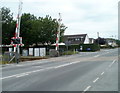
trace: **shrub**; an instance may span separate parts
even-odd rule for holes
[[[80,44],[79,47],[82,46],[82,51],[91,51],[92,52],[100,50],[100,46],[97,44]]]

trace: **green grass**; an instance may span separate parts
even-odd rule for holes
[[[3,60],[9,57],[5,55],[3,55],[1,56],[2,60],[0,60],[0,64],[6,64],[15,63],[15,59],[12,59],[14,60],[10,62],[8,61]]]

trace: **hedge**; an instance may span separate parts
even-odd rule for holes
[[[80,44],[79,47],[82,46],[82,50],[79,51],[96,51],[100,50],[100,46],[97,44]]]
[[[100,50],[100,46],[97,45],[99,44],[81,44],[77,45],[74,45],[68,46],[68,50],[73,51],[73,50],[82,51],[96,51]],[[64,51],[66,51],[67,50],[67,46],[59,46],[61,52]],[[50,48],[55,49],[55,46],[51,46]],[[82,45],[82,50],[80,50],[80,48]]]

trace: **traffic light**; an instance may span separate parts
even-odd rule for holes
[[[11,39],[13,44],[20,44],[20,38],[13,38]]]

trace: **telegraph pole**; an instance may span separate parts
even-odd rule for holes
[[[99,32],[97,32],[98,40],[98,48],[99,46]]]
[[[61,13],[59,13],[58,26],[57,34],[56,43],[56,50],[58,51],[59,50],[59,46],[60,34],[61,22],[62,21],[61,17]]]

